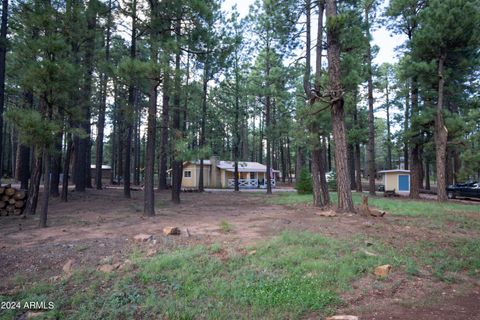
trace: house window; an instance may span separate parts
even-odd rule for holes
[[[187,178],[191,178],[191,175],[192,173],[189,169],[188,171],[184,171],[184,177]]]

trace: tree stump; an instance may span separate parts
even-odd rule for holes
[[[387,213],[384,211],[380,211],[376,209],[370,208],[368,204],[368,196],[364,195],[362,195],[362,203],[359,208],[360,214],[364,216],[384,217],[383,216]]]

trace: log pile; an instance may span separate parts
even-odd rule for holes
[[[25,190],[21,190],[14,188],[9,185],[4,186],[0,186],[0,216],[7,215],[5,216],[12,215],[21,215],[25,207],[27,198],[27,193]]]

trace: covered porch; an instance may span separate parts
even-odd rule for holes
[[[239,181],[239,188],[243,189],[247,189],[266,188],[267,183],[264,172],[239,172],[238,183]],[[225,171],[225,176],[227,184],[226,185],[227,188],[235,188],[235,183],[234,172],[229,171]],[[274,176],[271,180],[272,187],[275,187],[276,182]]]

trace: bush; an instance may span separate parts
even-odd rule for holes
[[[312,184],[312,179],[310,174],[306,168],[302,168],[298,179],[296,187],[298,194],[311,194],[313,189]]]
[[[327,174],[327,181],[328,187],[330,191],[337,191],[337,178],[336,171],[334,170]]]

